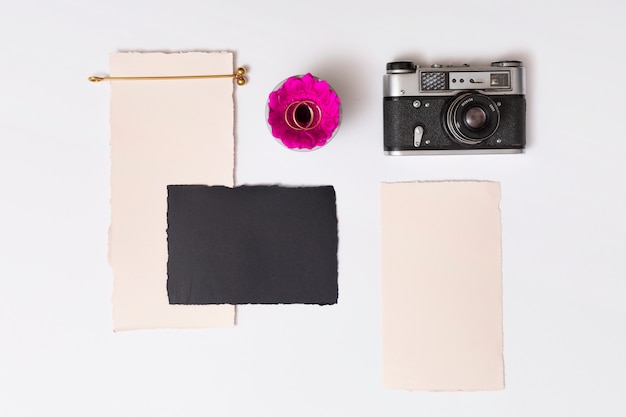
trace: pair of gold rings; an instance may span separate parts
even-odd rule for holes
[[[300,101],[295,101],[289,104],[285,110],[284,117],[285,122],[291,129],[301,131],[306,131],[314,129],[321,123],[322,117],[322,112],[319,106],[311,100],[302,100]]]

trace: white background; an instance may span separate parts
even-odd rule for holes
[[[626,138],[624,131],[626,8],[616,0],[539,2],[471,1],[260,1],[131,1],[0,1],[0,182],[0,415],[5,416],[481,416],[625,416],[626,383],[626,201],[624,185]],[[165,330],[112,333],[111,312],[112,275],[106,258],[109,217],[109,85],[87,83],[88,75],[107,72],[110,51],[229,50],[249,71],[249,85],[236,88],[237,184],[335,185],[339,220],[339,303],[334,306],[245,306],[238,308],[238,326],[219,330]],[[504,313],[506,390],[498,392],[472,393],[403,392],[381,388],[381,312],[379,242],[379,185],[380,181],[482,179],[502,182]],[[484,63],[500,59],[521,59],[527,68],[528,148],[524,155],[389,157],[382,153],[382,79],[387,61],[409,58],[421,64]],[[282,147],[270,136],[263,117],[268,94],[284,77],[307,72],[328,80],[343,100],[343,122],[336,138],[321,150],[302,154]],[[398,209],[408,223],[426,214]]]

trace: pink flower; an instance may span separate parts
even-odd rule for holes
[[[276,90],[270,94],[268,105],[268,122],[271,128],[273,136],[282,141],[285,146],[292,149],[311,149],[322,146],[332,137],[339,124],[340,118],[340,99],[326,81],[320,80],[308,73],[303,76],[294,76],[289,78]]]

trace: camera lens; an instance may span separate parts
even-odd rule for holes
[[[487,115],[483,109],[479,107],[471,107],[466,111],[465,116],[465,123],[471,128],[475,129],[479,129],[484,126],[487,119]]]
[[[482,94],[474,93],[462,93],[454,98],[448,105],[447,110],[444,114],[444,124],[452,139],[459,143],[467,145],[477,145],[494,134],[499,126],[500,116],[498,108],[491,98]]]

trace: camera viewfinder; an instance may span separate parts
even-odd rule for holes
[[[506,87],[506,88],[510,87],[509,74],[507,73],[491,73],[490,82],[490,86],[493,87]]]

